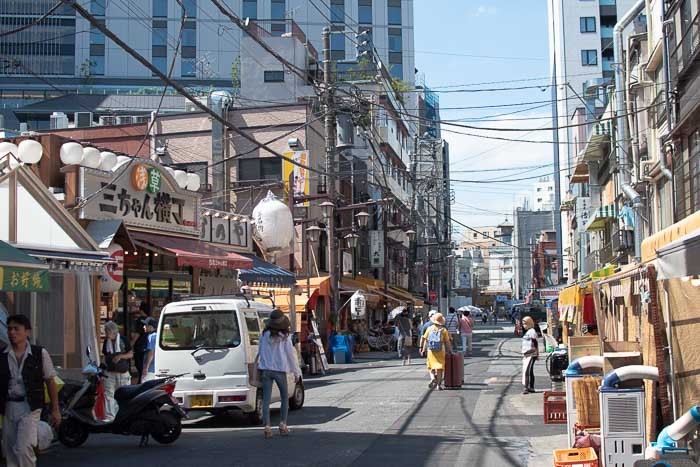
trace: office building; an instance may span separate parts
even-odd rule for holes
[[[533,211],[551,211],[554,207],[554,182],[549,179],[549,177],[545,177],[536,182],[533,187],[532,201]]]

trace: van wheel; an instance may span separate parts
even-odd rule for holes
[[[302,408],[305,400],[305,392],[304,387],[301,381],[295,385],[295,388],[291,398],[289,400],[289,406],[290,410],[298,410]]]
[[[258,390],[256,393],[255,408],[253,412],[248,413],[249,420],[252,425],[261,425],[263,421],[263,398],[262,391]]]

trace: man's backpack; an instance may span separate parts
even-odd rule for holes
[[[442,328],[435,326],[430,330],[427,341],[428,349],[432,351],[440,351],[443,349],[442,334]]]

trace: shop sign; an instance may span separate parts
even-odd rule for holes
[[[302,197],[309,194],[309,176],[308,171],[305,167],[309,165],[309,155],[308,151],[296,151],[283,154],[288,158],[304,166],[296,165],[286,160],[283,163],[283,173],[286,190],[293,190],[294,197]],[[289,178],[293,172],[293,178],[292,187],[289,187]],[[304,206],[308,205],[308,201],[295,204],[298,206]]]
[[[252,251],[251,231],[252,229],[251,223],[229,213],[219,212],[202,209],[202,213],[200,221],[200,240],[207,242],[235,247],[236,250],[249,252]],[[203,215],[207,211],[209,215]],[[218,217],[214,215],[219,213]]]
[[[430,291],[429,294],[429,301],[432,302],[436,302],[437,300],[437,292],[435,291]]]
[[[351,308],[351,314],[353,319],[358,319],[363,318],[366,314],[366,299],[363,293],[358,290],[352,296],[350,300]]]
[[[6,291],[25,292],[49,292],[49,276],[48,271],[25,268],[5,267],[0,267],[0,290]]]
[[[545,299],[550,300],[558,298],[560,290],[558,289],[540,289],[539,294],[541,299]]]
[[[384,267],[384,239],[383,230],[369,230],[370,238],[370,267],[375,268],[380,268]]]
[[[110,254],[110,258],[116,261],[114,268],[110,268],[106,273],[101,276],[101,291],[105,293],[110,293],[118,291],[121,287],[123,281],[124,259],[124,251],[122,247],[116,243],[113,243],[105,250]]]
[[[80,212],[80,218],[93,220],[120,219],[127,225],[151,230],[193,235],[199,235],[199,196],[194,192],[180,188],[172,176],[158,164],[145,160],[136,164],[123,164],[116,172],[108,172],[84,167],[80,168],[81,179],[80,197],[88,200]]]
[[[576,200],[576,210],[577,224],[580,226],[585,227],[590,219],[592,210],[591,209],[591,197],[578,197]]]

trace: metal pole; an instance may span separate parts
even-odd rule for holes
[[[563,279],[563,240],[561,214],[561,196],[560,163],[559,122],[557,95],[557,85],[556,42],[552,48],[554,55],[552,61],[552,80],[551,91],[552,95],[553,145],[553,162],[554,192],[554,200],[553,217],[556,236],[557,272],[557,284],[561,283]],[[552,36],[556,41],[556,31],[552,30]],[[553,21],[552,28],[554,28],[554,18]],[[552,13],[554,9],[552,5]]]
[[[384,246],[383,250],[384,254],[384,269],[383,274],[384,288],[385,300],[387,300],[387,312],[389,312],[388,292],[389,272],[389,268],[390,268],[388,251],[387,238],[388,238],[387,231],[387,216],[389,207],[385,204],[381,206],[382,212],[382,218],[383,240]]]
[[[292,333],[296,332],[296,314],[295,293],[296,283],[291,287],[289,300],[290,306],[290,313],[291,329]],[[289,271],[296,277],[295,257],[296,239],[296,226],[293,226],[293,234],[292,245],[289,256]],[[294,170],[292,170],[289,175],[288,182],[288,205],[293,216],[294,210]]]
[[[335,188],[336,181],[335,172],[336,140],[336,119],[332,73],[330,27],[323,27],[323,51],[324,61],[323,65],[324,77],[324,92],[323,92],[325,116],[325,144],[326,156],[325,160],[326,178],[326,188],[328,196],[331,202],[336,203]],[[337,316],[339,312],[336,308],[339,302],[339,293],[338,274],[336,265],[335,228],[335,211],[328,221],[328,256],[330,280],[331,303],[330,304],[331,314]],[[336,318],[336,327],[339,322]]]
[[[426,248],[426,303],[430,303],[430,248]]]

